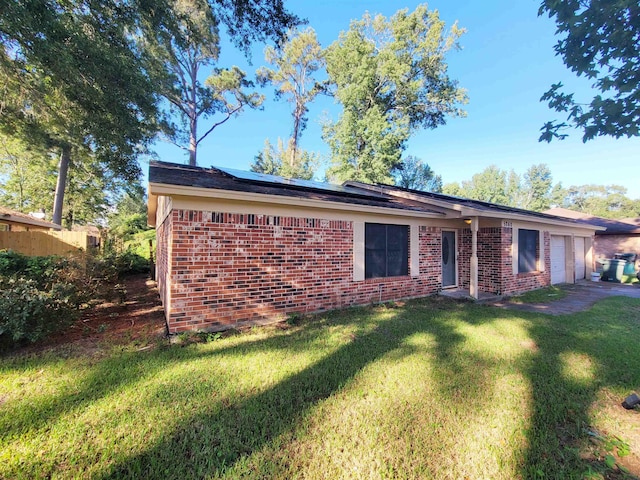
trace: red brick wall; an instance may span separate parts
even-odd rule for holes
[[[543,236],[544,240],[543,251],[543,255],[545,266],[545,270],[541,272],[534,272],[513,274],[513,264],[511,255],[506,255],[502,264],[503,272],[502,279],[503,277],[500,294],[507,295],[511,295],[516,294],[550,285],[550,273],[551,269],[550,252],[550,233],[545,231]],[[502,247],[505,251],[510,252],[512,237],[512,228],[508,227],[503,227],[503,233],[501,237]]]
[[[467,289],[470,287],[470,261],[472,250],[472,235],[471,230],[467,228],[458,230],[458,257],[457,261],[458,273],[458,283],[460,287]]]
[[[175,209],[171,214],[171,269],[170,273],[171,303],[168,321],[170,333],[194,329],[222,329],[240,325],[276,320],[292,313],[314,312],[352,305],[427,295],[436,292],[440,287],[440,230],[424,227],[419,229],[420,246],[419,253],[420,273],[417,278],[406,276],[353,282],[353,224],[349,221],[208,212]],[[164,231],[159,234],[159,240],[167,238]]]
[[[640,255],[640,234],[634,235],[595,235],[593,249],[594,247],[594,261],[603,258],[614,258],[615,253],[634,253]],[[640,266],[640,257],[636,262],[636,266]],[[594,268],[598,266],[597,262],[594,267]]]
[[[544,233],[545,271],[520,274],[514,275],[511,252],[512,234],[512,227],[490,227],[488,228],[480,228],[478,232],[478,287],[480,292],[491,293],[499,295],[510,295],[550,285],[550,237],[548,232]],[[471,230],[467,228],[459,231],[459,256],[458,260],[459,278],[459,284],[464,288],[469,288],[470,280],[470,261],[472,246],[472,239]]]
[[[505,250],[502,236],[504,229],[497,227],[487,227],[478,229],[477,244],[478,266],[478,288],[480,292],[499,294],[501,290],[502,280],[504,269],[505,256],[510,256],[510,246]],[[458,264],[460,285],[464,288],[470,288],[470,261],[472,249],[472,234],[470,228],[459,230],[458,238],[460,239]]]
[[[503,229],[499,227],[483,228],[479,229],[477,238],[478,260],[478,291],[496,294],[501,292],[505,267],[506,257],[510,257],[510,244],[505,251],[504,244]]]

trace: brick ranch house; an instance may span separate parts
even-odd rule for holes
[[[170,334],[195,329],[216,330],[280,320],[293,313],[308,313],[355,305],[430,295],[445,289],[463,289],[474,299],[483,294],[508,295],[589,276],[593,267],[591,242],[597,227],[559,217],[438,194],[408,190],[390,186],[348,182],[340,186],[293,180],[227,169],[194,167],[161,162],[151,162],[149,174],[149,224],[157,228],[156,276]]]

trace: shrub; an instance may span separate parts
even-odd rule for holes
[[[126,250],[116,255],[116,267],[120,276],[121,277],[127,274],[144,273],[149,272],[150,268],[149,259],[142,256],[130,250]]]
[[[0,297],[0,337],[1,343],[17,344],[25,341],[34,342],[43,338],[53,332],[61,329],[68,325],[78,316],[79,308],[77,290],[73,284],[63,283],[54,283],[48,291],[40,288],[37,281],[21,277],[0,277],[0,289],[4,293]]]
[[[119,253],[112,253],[100,256],[82,255],[69,258],[53,256],[39,257],[30,257],[11,251],[0,251],[0,290],[2,294],[0,301],[0,346],[4,346],[40,340],[48,335],[65,327],[78,317],[81,308],[92,303],[92,299],[114,297],[116,293],[114,286],[121,277],[127,274],[145,272],[149,272],[149,260],[129,250]],[[121,297],[124,292],[118,291]]]
[[[67,258],[54,256],[30,257],[11,251],[0,251],[0,289],[2,293],[0,300],[0,345],[7,346],[40,340],[48,335],[65,327],[78,317],[80,308],[91,300],[109,281],[109,265],[90,256],[82,256]]]
[[[99,277],[103,277],[111,283],[115,283],[119,279],[131,274],[138,273],[144,273],[148,272],[150,268],[148,259],[141,256],[129,250],[121,252],[109,252],[93,259],[92,269],[95,271],[95,275]]]

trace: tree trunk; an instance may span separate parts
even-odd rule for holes
[[[190,130],[189,153],[189,166],[197,166],[197,119],[192,118],[190,124]]]
[[[291,141],[291,158],[290,160],[292,169],[296,161],[298,145],[300,133],[301,123],[302,116],[304,115],[304,110],[298,106],[297,106],[294,113],[294,124]]]
[[[197,166],[197,152],[198,138],[197,134],[198,116],[198,108],[197,97],[198,87],[197,78],[199,67],[198,61],[193,60],[188,71],[190,80],[189,93],[190,97],[187,106],[189,113],[190,130],[189,131],[190,136],[189,141],[189,166]]]
[[[53,214],[53,223],[62,226],[62,211],[67,177],[70,160],[70,156],[71,150],[70,146],[66,145],[62,147],[62,153],[60,158],[58,175],[54,199]]]

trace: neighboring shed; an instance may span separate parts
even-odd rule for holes
[[[612,258],[619,253],[632,253],[640,255],[640,218],[630,218],[619,220],[609,219],[590,215],[583,213],[561,208],[555,208],[545,212],[554,215],[569,218],[588,225],[602,227],[606,230],[601,230],[596,232],[594,242],[594,261],[608,258]]]
[[[60,230],[60,226],[50,222],[45,221],[23,213],[0,206],[0,231],[31,231],[54,230]]]
[[[576,257],[584,264],[584,275],[590,274],[593,262],[591,244],[595,227],[559,217],[460,198],[387,186],[347,182],[342,187],[219,168],[202,168],[151,161],[149,176],[149,224],[157,228],[157,280],[170,333],[196,329],[222,329],[283,319],[287,314],[319,311],[346,306],[429,295],[445,289],[461,289],[475,299],[483,295],[509,295],[557,283],[574,281]],[[583,249],[576,255],[576,239],[582,239]]]

